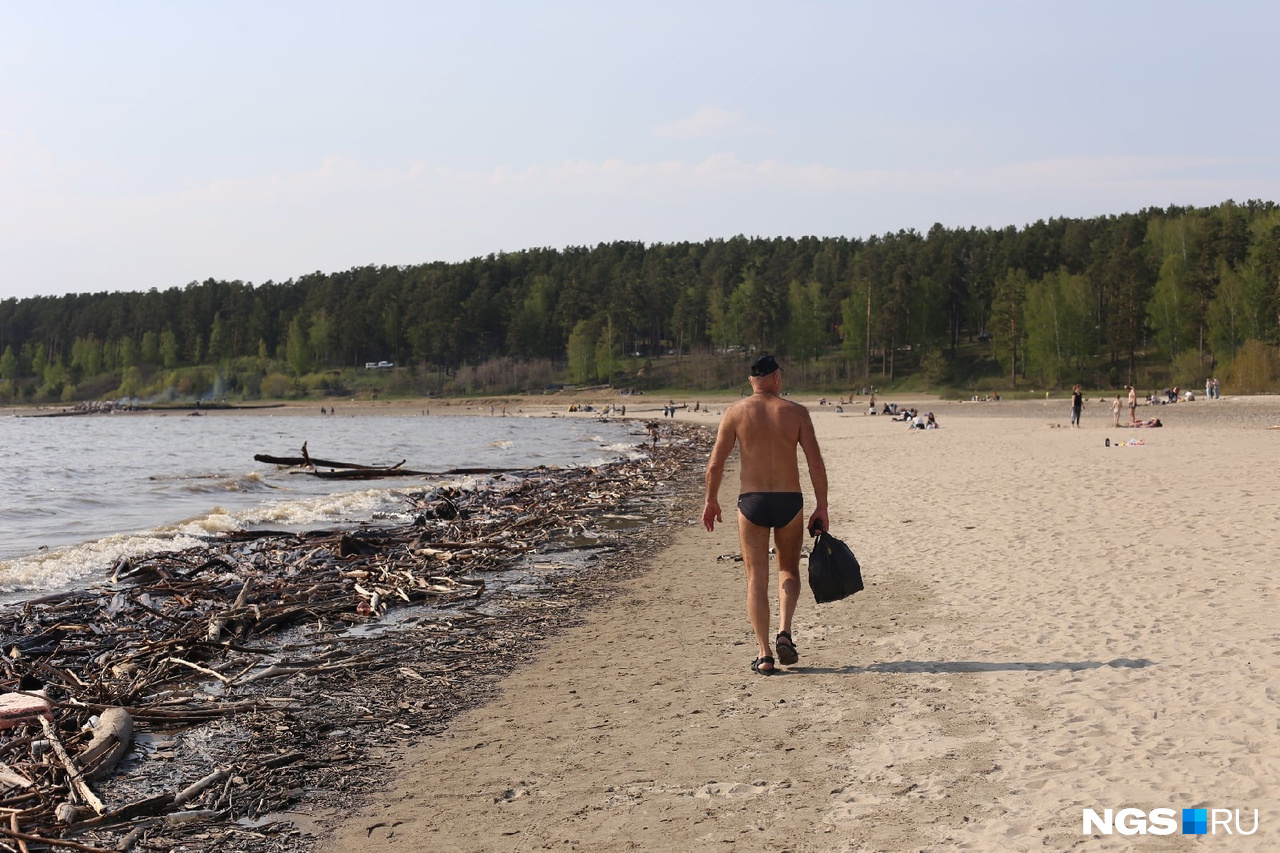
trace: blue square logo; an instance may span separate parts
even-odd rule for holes
[[[1182,809],[1182,834],[1194,834],[1198,835],[1207,833],[1207,809]]]

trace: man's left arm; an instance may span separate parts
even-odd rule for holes
[[[828,480],[825,465],[810,416],[806,409],[803,413],[799,442],[806,458],[809,474],[815,497],[816,506],[809,519],[808,528],[811,532],[820,524],[822,530],[830,530],[828,510]]]

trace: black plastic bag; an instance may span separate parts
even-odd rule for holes
[[[845,543],[825,531],[819,531],[810,553],[808,571],[809,584],[817,603],[824,603],[843,599],[864,589],[859,563],[852,551]]]

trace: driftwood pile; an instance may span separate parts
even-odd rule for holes
[[[669,425],[667,440],[638,459],[596,467],[501,474],[466,485],[439,486],[409,495],[400,523],[371,522],[349,529],[302,533],[246,532],[217,538],[204,547],[120,561],[101,588],[50,596],[10,608],[0,618],[0,693],[16,691],[23,676],[44,682],[53,720],[37,718],[0,731],[0,851],[306,851],[348,807],[387,782],[397,748],[441,730],[455,714],[486,699],[499,676],[535,652],[541,640],[570,623],[662,543],[655,530],[692,518],[693,507],[675,508],[699,477],[695,459],[705,458],[709,436],[699,429]]]

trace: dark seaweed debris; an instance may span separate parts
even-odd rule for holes
[[[111,580],[99,588],[36,599],[1,616],[0,686],[15,691],[23,674],[43,680],[54,711],[53,725],[31,723],[0,731],[0,850],[308,851],[331,823],[388,783],[387,761],[401,748],[443,729],[456,714],[492,696],[499,678],[634,572],[661,544],[654,525],[687,523],[710,437],[703,429],[674,424],[664,426],[666,440],[642,458],[595,467],[500,474],[484,485],[441,487],[408,496],[404,521],[304,533],[250,532],[225,536],[204,547],[126,560],[111,569]],[[79,766],[98,714],[122,706],[133,718],[135,736],[124,760],[104,773]]]

